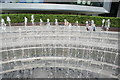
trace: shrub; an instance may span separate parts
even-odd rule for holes
[[[74,23],[78,20],[80,24],[85,24],[85,21],[88,20],[94,20],[96,25],[97,26],[101,26],[102,22],[101,24],[102,20],[103,19],[107,19],[105,20],[110,19],[111,21],[111,27],[120,27],[120,18],[112,17],[108,17],[94,16],[90,16],[76,15],[70,15],[56,14],[34,14],[35,20],[35,22],[39,22],[40,17],[45,23],[48,18],[50,19],[50,22],[54,22],[55,18],[58,19],[58,22],[64,22],[64,19],[67,19],[69,22]],[[28,18],[28,22],[30,22],[31,18],[31,15],[33,14],[3,14],[1,15],[3,19],[4,18],[6,22],[6,18],[8,15],[11,19],[11,23],[23,23],[24,21],[24,17],[27,17]]]

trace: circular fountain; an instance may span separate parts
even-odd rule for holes
[[[6,29],[1,29],[1,35],[0,39],[2,42],[1,46],[2,46],[1,50],[1,54],[2,58],[0,64],[2,65],[0,75],[2,75],[2,78],[118,78],[119,73],[118,56],[119,58],[118,39],[118,32],[114,32],[102,31],[101,32],[99,28],[96,29],[98,30],[94,32],[90,31],[86,31],[84,27],[74,26],[57,26],[48,25],[46,26],[28,26],[26,27],[22,26],[10,27],[6,27]]]

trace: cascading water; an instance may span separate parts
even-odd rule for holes
[[[6,29],[2,29],[0,30],[1,34],[0,38],[2,42],[2,46],[1,50],[2,60],[0,64],[2,65],[2,70],[0,70],[0,76],[1,74],[3,78],[118,78],[119,72],[116,71],[119,69],[118,60],[118,55],[119,57],[118,50],[118,32],[110,32],[100,31],[98,27],[96,32],[91,32],[87,31],[81,26],[82,27],[76,26],[57,26],[48,25],[46,26],[25,26],[27,27],[22,26],[10,27],[6,27]]]

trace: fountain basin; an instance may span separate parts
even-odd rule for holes
[[[53,72],[54,71],[58,71],[55,68],[64,69],[61,73],[68,71],[68,73],[71,68],[74,71],[80,72],[74,76],[72,76],[73,72],[69,73],[70,74],[66,73],[66,76],[62,76],[60,77],[67,78],[71,77],[80,78],[86,77],[89,78],[93,77],[102,78],[118,78],[119,73],[118,70],[120,65],[118,63],[119,52],[118,45],[118,33],[120,32],[110,32],[100,31],[98,28],[98,31],[94,32],[90,32],[85,30],[85,27],[80,27],[74,26],[70,27],[64,26],[34,26],[24,27],[18,26],[20,27],[6,27],[6,30],[1,30],[1,35],[0,39],[2,42],[2,46],[1,50],[2,58],[1,60],[2,70],[0,73],[3,77],[4,78],[10,77],[12,76],[8,76],[13,73],[17,74],[20,78],[25,76],[26,74],[20,77],[21,73],[18,72],[22,70],[24,72],[28,70],[32,70],[32,72],[31,76],[26,76],[36,78],[37,73],[42,73],[40,72],[35,72],[33,69],[41,68],[37,70],[40,70],[44,68],[54,68]],[[54,72],[54,75],[51,75],[51,77],[59,78],[57,74],[56,76]],[[48,75],[48,73],[47,72],[43,73]],[[80,73],[84,74],[82,75],[78,74]],[[10,74],[9,75],[6,76],[6,74]],[[93,76],[88,76],[91,74]],[[43,76],[46,77],[50,77],[48,76]]]

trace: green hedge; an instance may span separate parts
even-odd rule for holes
[[[108,17],[94,16],[90,16],[76,15],[69,15],[55,14],[34,14],[35,20],[35,22],[39,22],[40,17],[45,23],[47,18],[48,19],[49,17],[50,21],[50,22],[54,22],[55,18],[58,19],[59,22],[64,22],[64,19],[67,19],[69,22],[74,23],[78,20],[80,24],[85,24],[85,21],[88,20],[94,20],[96,25],[99,26],[101,26],[102,19],[107,19],[105,20],[110,19],[111,21],[111,26],[114,27],[120,27],[120,18],[112,17]],[[33,14],[3,14],[1,15],[3,19],[4,18],[6,22],[6,16],[9,16],[10,17],[12,21],[10,22],[15,23],[23,23],[24,21],[24,17],[27,17],[28,18],[28,22],[30,22],[31,18],[31,15]]]

